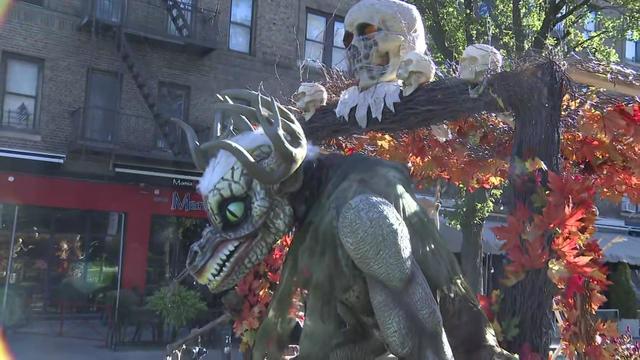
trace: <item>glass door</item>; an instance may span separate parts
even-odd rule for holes
[[[16,257],[22,249],[21,245],[16,246],[15,230],[18,212],[18,207],[14,205],[0,204],[0,278],[2,286],[0,293],[0,326],[12,327],[20,323],[24,322],[26,317],[20,295],[11,290],[11,285],[16,281],[16,275],[13,270],[13,264]]]

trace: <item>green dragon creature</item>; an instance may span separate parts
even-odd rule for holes
[[[289,316],[294,292],[305,289],[305,321],[300,340],[299,359],[375,359],[389,354],[401,359],[514,359],[498,346],[494,332],[462,276],[455,258],[440,238],[434,222],[417,203],[407,169],[399,164],[358,155],[320,154],[315,147],[308,145],[302,128],[293,114],[274,100],[250,91],[234,90],[225,93],[215,108],[231,120],[223,133],[200,145],[193,128],[175,119],[187,134],[193,159],[198,167],[205,170],[199,185],[211,224],[190,250],[186,266],[197,281],[217,293],[233,288],[249,270],[261,261],[284,234],[294,232],[294,239],[284,264],[280,283],[272,299],[267,315],[256,336],[252,359],[281,359],[296,322]],[[231,99],[244,101],[247,105],[234,104]]]

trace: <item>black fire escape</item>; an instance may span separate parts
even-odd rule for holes
[[[204,56],[215,50],[217,30],[216,23],[217,9],[211,10],[197,7],[197,0],[86,0],[85,15],[79,26],[80,30],[90,31],[95,34],[113,37],[119,56],[125,65],[148,109],[156,129],[160,131],[169,149],[176,154],[180,146],[184,156],[184,144],[178,145],[180,137],[170,123],[166,114],[162,113],[153,87],[148,82],[150,77],[143,63],[133,52],[130,42],[159,46],[177,51]],[[83,146],[90,143],[96,149],[95,142],[85,141],[82,129],[89,113],[80,109],[72,116],[76,117],[79,143]],[[132,122],[138,119],[127,114],[117,114],[114,127],[126,121]],[[102,144],[109,148],[122,148],[122,142],[115,136]],[[137,153],[148,152],[139,144],[131,144],[138,147]]]

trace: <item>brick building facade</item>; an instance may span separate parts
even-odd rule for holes
[[[183,229],[191,226],[196,237],[205,222],[200,198],[194,187],[198,174],[193,167],[177,129],[169,127],[164,137],[156,124],[159,117],[178,116],[194,126],[202,138],[209,136],[214,120],[213,104],[217,91],[230,88],[262,88],[281,99],[289,97],[303,80],[321,75],[315,64],[308,71],[299,71],[302,63],[343,66],[339,58],[345,56],[341,43],[342,18],[354,0],[13,0],[7,14],[0,20],[0,280],[3,286],[24,296],[24,306],[35,311],[54,311],[71,291],[64,287],[81,280],[83,290],[158,287],[184,268],[184,260],[190,240]],[[83,301],[95,301],[95,295],[77,295]],[[168,6],[177,2],[180,11]]]

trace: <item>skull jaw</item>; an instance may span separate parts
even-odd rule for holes
[[[459,78],[465,81],[473,84],[477,84],[483,81],[487,73],[487,68],[475,67],[462,67],[459,72]]]
[[[423,84],[431,82],[433,78],[432,74],[429,74],[421,72],[410,72],[403,81],[403,96],[407,96],[414,92],[415,90]]]
[[[398,81],[397,73],[400,63],[399,57],[390,57],[389,63],[384,72],[377,76],[372,76],[366,69],[364,70],[357,71],[356,76],[358,82],[358,86],[361,91],[365,90],[380,83],[389,82],[394,82]]]

